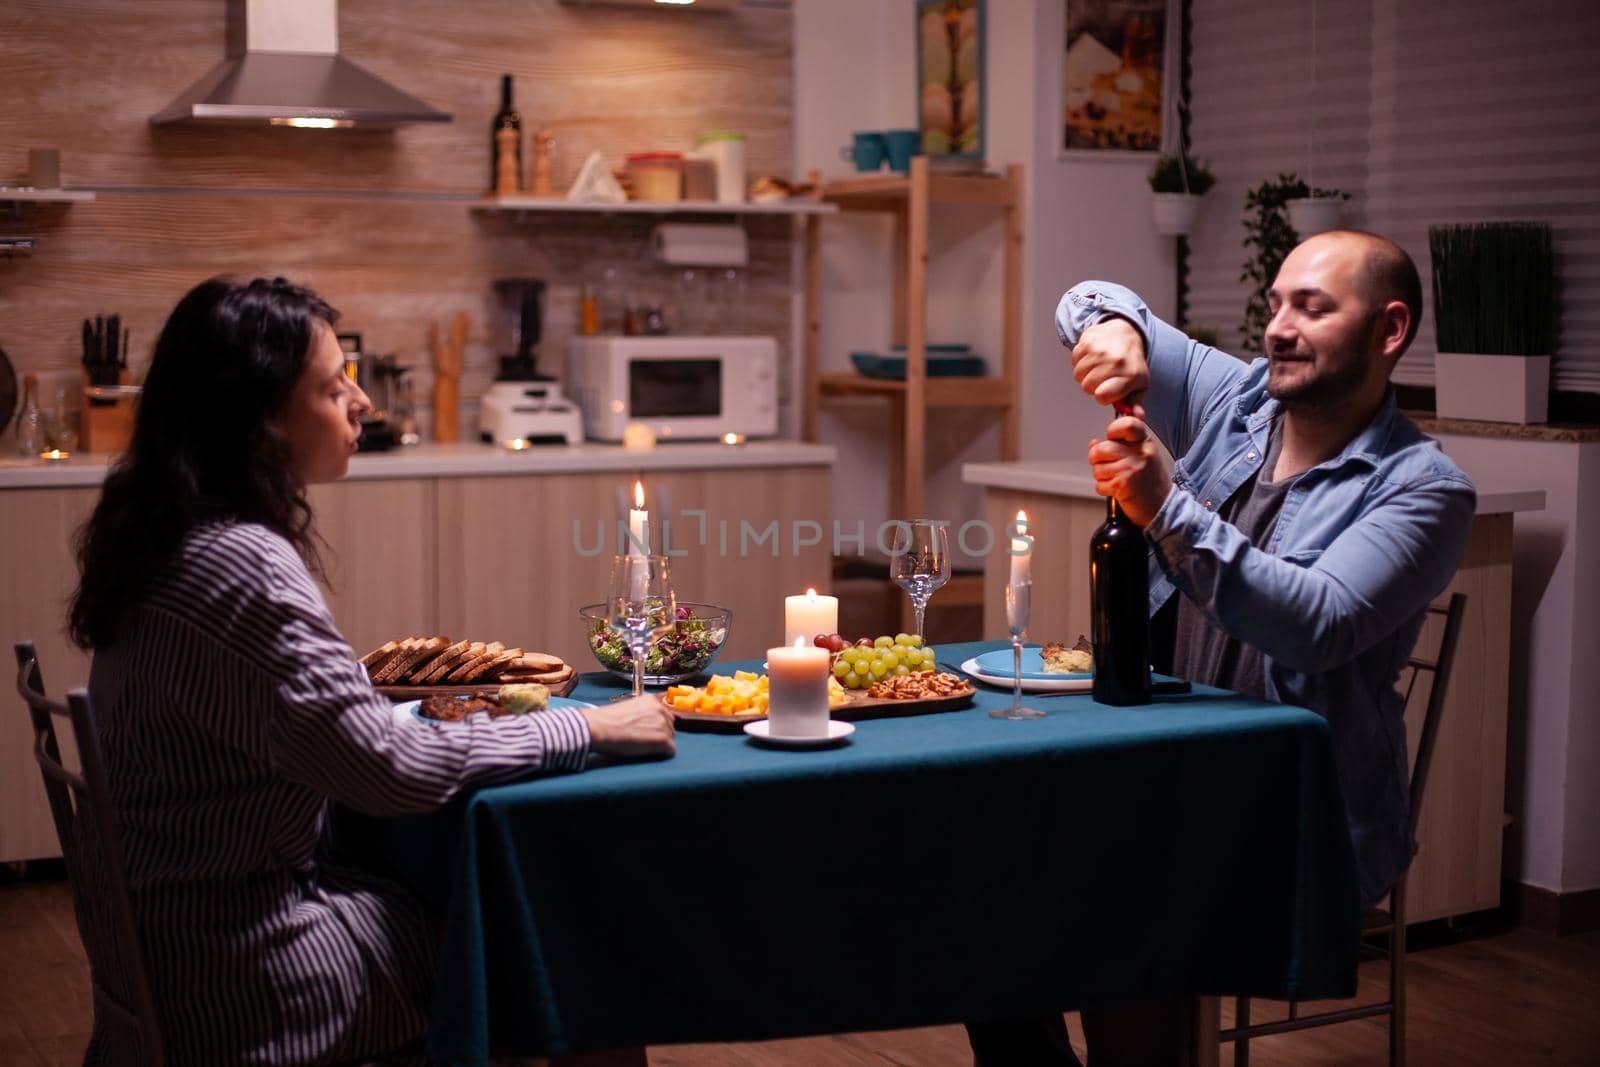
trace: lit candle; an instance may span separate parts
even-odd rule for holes
[[[629,511],[629,534],[627,552],[629,559],[629,580],[630,600],[636,604],[644,601],[648,577],[648,547],[649,543],[648,512],[644,507],[644,493],[641,480],[635,483],[635,507]]]
[[[768,720],[770,734],[782,737],[809,738],[826,737],[829,731],[828,682],[832,655],[826,649],[814,647],[801,639],[790,645],[769,649],[767,653],[769,688]]]
[[[785,644],[792,644],[798,639],[809,645],[818,634],[830,635],[838,631],[838,597],[825,595],[819,596],[812,587],[803,595],[785,597]]]
[[[68,452],[58,449],[51,449],[40,453],[40,458],[45,461],[50,462],[57,462],[66,460],[69,456]]]
[[[724,444],[729,445],[736,445],[744,443],[745,439],[744,435],[732,432],[724,434],[722,439]]]
[[[656,436],[649,426],[640,422],[631,422],[624,428],[623,446],[626,451],[648,451],[654,449],[656,442]]]
[[[1028,532],[1028,521],[1025,511],[1019,510],[1016,517],[1015,526],[1018,534],[1011,538],[1010,571],[1009,584],[1014,586],[1031,581],[1031,537],[1025,536]]]
[[[629,541],[626,553],[631,556],[646,556],[649,543],[648,528],[648,512],[644,506],[644,493],[641,481],[635,481],[635,506],[629,512]]]

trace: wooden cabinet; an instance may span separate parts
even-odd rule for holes
[[[594,472],[503,476],[347,480],[311,490],[317,528],[326,543],[327,599],[338,626],[358,654],[395,637],[428,632],[506,642],[553,652],[585,672],[599,669],[586,645],[576,608],[603,598],[620,507],[618,489],[634,480],[632,473]],[[644,474],[657,519],[670,518],[674,586],[682,600],[718,604],[734,612],[723,658],[758,658],[783,635],[783,598],[808,586],[828,590],[831,556],[826,514],[831,468],[818,465],[657,471]],[[0,600],[6,643],[31,638],[38,647],[47,688],[53,697],[88,681],[89,656],[71,647],[63,631],[66,602],[77,580],[71,538],[99,498],[96,488],[0,489]],[[57,856],[59,851],[20,701],[7,699],[0,717],[0,862]],[[820,532],[802,526],[802,540],[818,537],[817,544],[797,546],[796,523],[819,523]],[[606,549],[597,550],[600,527],[606,527]]]

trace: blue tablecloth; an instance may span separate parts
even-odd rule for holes
[[[441,914],[444,930],[429,1052],[443,1063],[481,1063],[489,1049],[534,1056],[601,1047],[735,1040],[924,1025],[1061,1010],[1094,998],[1196,994],[1319,997],[1354,994],[1359,905],[1326,722],[1313,713],[1202,689],[1140,708],[1101,707],[1084,694],[1039,701],[1049,715],[1036,721],[996,721],[987,714],[1010,694],[983,688],[971,710],[862,722],[845,745],[817,751],[773,751],[739,735],[679,734],[677,757],[489,788],[428,817],[351,821],[368,846]],[[617,692],[608,675],[585,675],[574,696],[601,702]],[[996,646],[945,646],[941,659],[956,662]]]

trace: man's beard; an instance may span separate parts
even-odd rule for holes
[[[1359,391],[1368,371],[1367,361],[1370,357],[1352,351],[1343,354],[1349,357],[1337,360],[1333,369],[1324,370],[1291,384],[1275,385],[1269,369],[1267,393],[1286,410],[1299,411],[1325,410],[1338,406]],[[1378,314],[1373,314],[1366,319],[1351,346],[1364,345],[1369,339],[1378,319]]]

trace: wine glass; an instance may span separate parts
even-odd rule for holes
[[[675,596],[670,583],[668,557],[664,555],[629,554],[613,556],[606,608],[607,625],[629,646],[633,670],[632,697],[642,694],[646,658],[652,641],[673,630],[676,624]]]
[[[1010,630],[1013,653],[1014,676],[1013,699],[1010,708],[995,708],[989,713],[992,718],[1015,720],[1041,718],[1046,714],[1039,709],[1023,706],[1021,692],[1023,635],[1029,622],[1032,584],[1031,578],[1008,584],[1005,589],[1005,599],[1008,625]]]
[[[892,559],[893,580],[909,594],[914,609],[916,635],[925,637],[924,618],[927,601],[936,589],[948,582],[951,572],[949,548],[948,523],[942,520],[918,520],[897,524]]]

